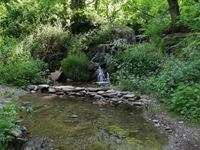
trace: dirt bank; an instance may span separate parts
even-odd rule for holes
[[[154,126],[160,130],[160,132],[165,133],[167,136],[169,141],[168,142],[165,149],[168,150],[200,150],[200,129],[199,125],[190,123],[187,122],[182,119],[179,119],[182,117],[175,116],[166,111],[159,103],[154,100],[152,100],[152,104],[149,107],[149,108],[145,114],[145,118],[150,122],[154,124]]]

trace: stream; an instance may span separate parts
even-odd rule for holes
[[[21,113],[21,117],[23,120],[23,125],[28,128],[30,141],[24,145],[24,150],[33,149],[38,149],[72,150],[160,150],[164,148],[167,142],[167,138],[153,127],[153,125],[147,122],[142,115],[142,110],[134,108],[112,107],[99,107],[88,102],[87,98],[65,97],[61,97],[53,95],[37,94],[28,94],[20,98],[22,104],[26,110]]]

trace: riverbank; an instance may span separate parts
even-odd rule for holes
[[[168,142],[165,148],[167,150],[189,150],[187,149],[198,150],[200,147],[200,127],[197,125],[193,125],[188,123],[173,116],[163,109],[161,105],[157,101],[152,99],[147,96],[143,96],[135,94],[131,92],[123,92],[112,89],[108,87],[99,88],[93,87],[87,87],[65,86],[56,86],[41,85],[37,86],[29,86],[28,89],[30,93],[34,93],[39,92],[46,93],[50,95],[54,95],[60,97],[65,97],[63,96],[72,97],[78,97],[82,98],[87,97],[91,100],[91,103],[97,105],[98,107],[113,106],[111,107],[125,106],[129,108],[134,107],[138,107],[144,109],[143,114],[145,119],[152,124],[157,128],[159,132],[164,133],[168,138]],[[26,92],[17,88],[10,87],[4,86],[0,86],[1,90],[1,94],[0,101],[1,105],[12,100],[14,96],[16,98],[27,93]]]
[[[25,142],[27,141],[26,135],[27,131],[27,130],[21,123],[19,116],[20,107],[18,103],[19,97],[20,96],[25,95],[27,92],[23,90],[16,87],[11,87],[3,85],[0,85],[0,136],[0,149],[3,150],[16,150],[20,149],[21,145]]]
[[[136,106],[144,109],[144,115],[146,119],[150,122],[161,132],[166,134],[169,140],[169,142],[166,147],[167,150],[187,150],[189,149],[196,150],[200,149],[200,128],[194,125],[184,122],[184,121],[173,116],[163,109],[161,105],[157,101],[152,99],[147,96],[136,95],[131,92],[121,92],[113,89],[105,88],[96,88],[68,86],[55,86],[51,87],[46,85],[42,85],[34,88],[34,90],[29,89],[34,93],[33,91],[41,91],[53,94],[61,95],[76,96],[82,97],[86,96],[92,98],[96,101],[91,102],[100,106],[109,105],[113,106],[124,105],[132,107],[132,106]]]
[[[149,104],[149,109],[144,113],[144,117],[150,122],[161,132],[166,134],[168,138],[168,143],[166,147],[166,150],[199,150],[200,148],[200,128],[199,124],[191,123],[171,113],[167,112],[165,108],[156,100],[152,99],[151,104],[150,106]]]

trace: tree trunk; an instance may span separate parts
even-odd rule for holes
[[[168,2],[169,7],[169,11],[171,16],[172,25],[175,25],[177,22],[180,14],[179,5],[177,0],[167,0]]]
[[[79,9],[83,9],[85,6],[85,0],[71,0],[71,9],[75,9],[73,10]]]

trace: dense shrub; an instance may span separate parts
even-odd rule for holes
[[[7,104],[1,108],[0,109],[0,149],[6,149],[8,142],[12,140],[11,132],[14,130],[18,129],[19,127],[16,123],[18,118],[17,116],[18,112],[18,109],[16,105],[12,103],[9,103]]]
[[[0,27],[5,35],[18,38],[18,37],[22,38],[25,36],[29,35],[33,31],[34,31],[37,26],[41,24],[45,24],[49,23],[53,24],[58,21],[62,21],[61,16],[62,16],[68,12],[62,12],[62,8],[63,6],[62,2],[54,1],[46,1],[42,0],[32,1],[23,0],[21,1],[2,1],[0,4],[5,10],[3,14],[0,13],[0,19],[1,17],[0,23]]]
[[[63,58],[66,52],[67,45],[66,45],[68,38],[68,32],[64,31],[64,30],[61,26],[61,25],[52,26],[50,25],[42,25],[37,28],[36,31],[23,41],[24,43],[24,49],[25,49],[31,52],[32,56],[37,59],[40,59],[44,61],[49,64],[50,69],[55,69],[58,65],[59,67],[59,63]]]
[[[198,31],[200,31],[200,23],[199,25],[200,19],[199,12],[200,6],[199,1],[198,1],[185,0],[180,3],[181,7],[181,13],[182,15],[180,17],[181,22],[190,27],[190,29]]]
[[[176,52],[174,56],[163,57],[158,56],[156,59],[156,49],[154,52],[146,54],[143,48],[139,47],[139,52],[133,49],[124,51],[124,53],[109,58],[110,70],[114,72],[114,76],[118,77],[113,81],[116,81],[120,88],[124,90],[135,90],[139,91],[143,93],[153,94],[157,96],[162,99],[164,103],[168,104],[170,110],[180,114],[190,119],[198,120],[200,115],[199,104],[199,96],[200,70],[199,47],[199,41],[198,36],[193,36],[185,39],[178,43],[175,48],[180,50]],[[156,66],[157,69],[152,69],[151,66]],[[160,59],[164,59],[161,61]]]
[[[145,84],[146,84],[143,78],[134,76],[131,76],[125,79],[124,77],[124,79],[120,79],[119,83],[118,81],[118,86],[121,90],[130,91],[135,91],[144,92],[146,89]]]
[[[121,53],[116,55],[115,59],[111,60],[114,61],[109,63],[107,67],[114,71],[113,67],[119,68],[116,74],[117,78],[124,79],[122,78],[126,78],[129,76],[134,76],[139,77],[148,76],[152,74],[156,74],[159,70],[160,68],[160,64],[162,61],[162,55],[157,51],[156,53],[156,49],[153,45],[147,44],[141,44],[128,49]]]
[[[90,76],[89,69],[89,61],[86,55],[82,53],[81,53],[74,55],[70,55],[62,61],[62,69],[66,77],[74,81],[88,81]]]
[[[93,23],[91,18],[87,15],[83,12],[85,11],[78,10],[80,11],[76,11],[72,16],[71,19],[71,23],[70,28],[72,33],[75,34],[83,33],[87,32],[95,27]]]
[[[91,31],[86,33],[73,36],[70,41],[69,46],[70,51],[77,52],[75,51],[85,50],[86,52],[90,52],[90,48],[97,48],[99,45],[104,44],[115,42],[116,43],[115,41],[119,41],[120,39],[131,40],[133,41],[134,36],[134,32],[131,28],[124,26],[117,26],[113,27],[109,26],[101,26],[100,28],[91,30]]]
[[[158,75],[147,78],[146,83],[149,91],[159,94],[161,96],[168,96],[168,98],[170,94],[174,92],[174,91],[179,85],[180,84],[189,84],[198,83],[200,80],[200,62],[199,60],[192,62],[186,62],[180,61],[176,59],[170,59],[164,64],[162,69]]]
[[[4,83],[9,84],[21,86],[33,83],[37,84],[43,82],[44,80],[44,74],[43,69],[45,68],[45,64],[40,61],[31,60],[27,61],[19,60],[15,60],[17,61],[13,61],[10,63],[0,63],[0,83]]]
[[[198,35],[193,35],[192,37],[192,35],[184,39],[176,45],[174,47],[179,50],[177,53],[177,57],[183,60],[188,61],[193,61],[200,58],[200,35],[196,34]]]
[[[169,101],[168,103],[169,109],[190,119],[194,119],[199,121],[200,119],[200,84],[193,84],[195,85],[187,86],[185,85],[179,86],[171,96],[172,97]]]
[[[32,83],[39,83],[43,81],[43,72],[45,68],[46,70],[46,66],[42,61],[36,60],[34,60],[31,56],[29,51],[25,49],[23,43],[18,43],[18,40],[12,38],[4,37],[3,40],[2,44],[0,46],[0,83],[11,84],[20,86]]]

